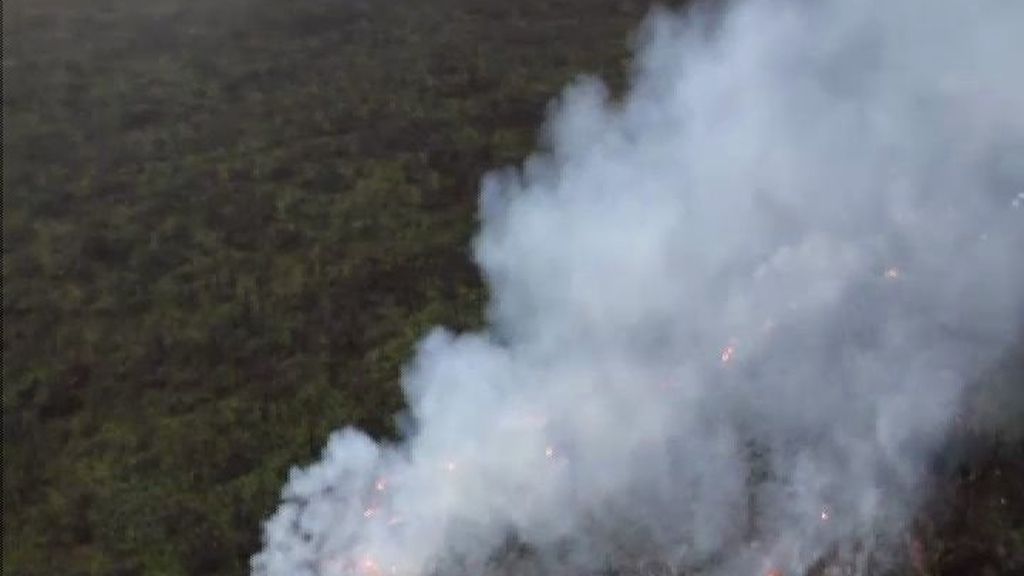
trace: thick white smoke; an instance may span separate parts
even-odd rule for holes
[[[713,34],[683,16],[660,11],[649,19],[632,88],[621,103],[611,102],[600,82],[584,80],[568,90],[552,112],[547,150],[516,169],[485,178],[476,256],[491,289],[490,330],[462,336],[438,330],[425,339],[403,378],[411,424],[406,441],[385,446],[350,428],[334,434],[320,462],[291,474],[280,508],[265,526],[265,547],[251,563],[256,576],[481,574],[503,556],[502,570],[535,573],[579,574],[645,559],[704,574],[798,574],[822,556],[885,541],[909,517],[927,464],[951,424],[967,386],[1015,337],[1024,319],[1024,5],[1016,0],[860,0],[813,2],[744,1],[716,16]]]

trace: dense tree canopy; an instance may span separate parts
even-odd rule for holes
[[[354,423],[381,437],[394,434],[391,415],[402,406],[398,375],[416,340],[435,324],[467,329],[480,324],[485,295],[467,251],[475,223],[478,179],[486,170],[520,160],[532,148],[548,102],[573,76],[593,72],[619,87],[625,80],[631,35],[649,6],[641,0],[328,0],[191,2],[187,0],[12,0],[4,3],[3,330],[4,573],[23,575],[244,574],[258,543],[261,520],[272,510],[289,466],[311,460],[333,428]],[[955,518],[961,525],[978,515],[999,549],[974,544],[952,547],[945,527],[932,528],[933,554],[976,563],[1024,551],[1021,502]],[[981,501],[1024,489],[1019,448],[1010,446],[963,477]]]

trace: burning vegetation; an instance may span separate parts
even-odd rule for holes
[[[4,338],[4,572],[21,575],[356,576],[952,576],[1024,573],[1021,365],[1024,105],[1018,80],[1024,4],[930,0],[790,2],[740,0],[715,11],[655,12],[630,44],[639,47],[632,73],[624,70],[625,31],[639,21],[648,3],[616,0],[443,0],[386,2],[229,0],[49,1],[4,4]],[[599,72],[613,87],[584,78],[552,105],[539,152],[518,169],[487,175],[477,213],[477,182],[483,171],[526,158],[550,97],[581,71]],[[1009,349],[1012,369],[985,373]],[[480,222],[473,248],[478,274],[464,249]],[[410,352],[432,324],[453,327],[430,335]]]

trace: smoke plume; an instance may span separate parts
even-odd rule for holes
[[[707,574],[800,574],[829,553],[853,555],[891,541],[918,502],[925,471],[955,419],[968,386],[1014,339],[1024,322],[1024,79],[1024,3],[1015,0],[753,1],[737,3],[714,14],[654,12],[641,33],[631,91],[618,101],[596,80],[579,80],[552,107],[542,151],[517,168],[485,177],[475,255],[490,288],[489,329],[468,335],[438,329],[424,339],[402,377],[408,408],[404,441],[380,444],[353,428],[334,433],[317,464],[293,471],[251,566],[255,576],[484,574],[489,572],[579,575],[650,560],[679,571]]]

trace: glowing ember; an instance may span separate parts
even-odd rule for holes
[[[723,349],[721,353],[721,362],[724,364],[731,362],[735,355],[736,349],[734,345],[730,344]]]
[[[363,569],[364,573],[374,575],[381,573],[378,564],[371,558],[365,558],[361,564],[361,568]]]
[[[772,569],[767,572],[766,576],[783,576],[783,572],[781,570],[777,569]]]
[[[825,508],[820,512],[820,517],[823,522],[827,522],[830,518],[830,514],[829,509]]]
[[[886,269],[884,273],[884,277],[888,280],[897,280],[902,276],[902,272],[899,268],[895,267],[891,267]]]

